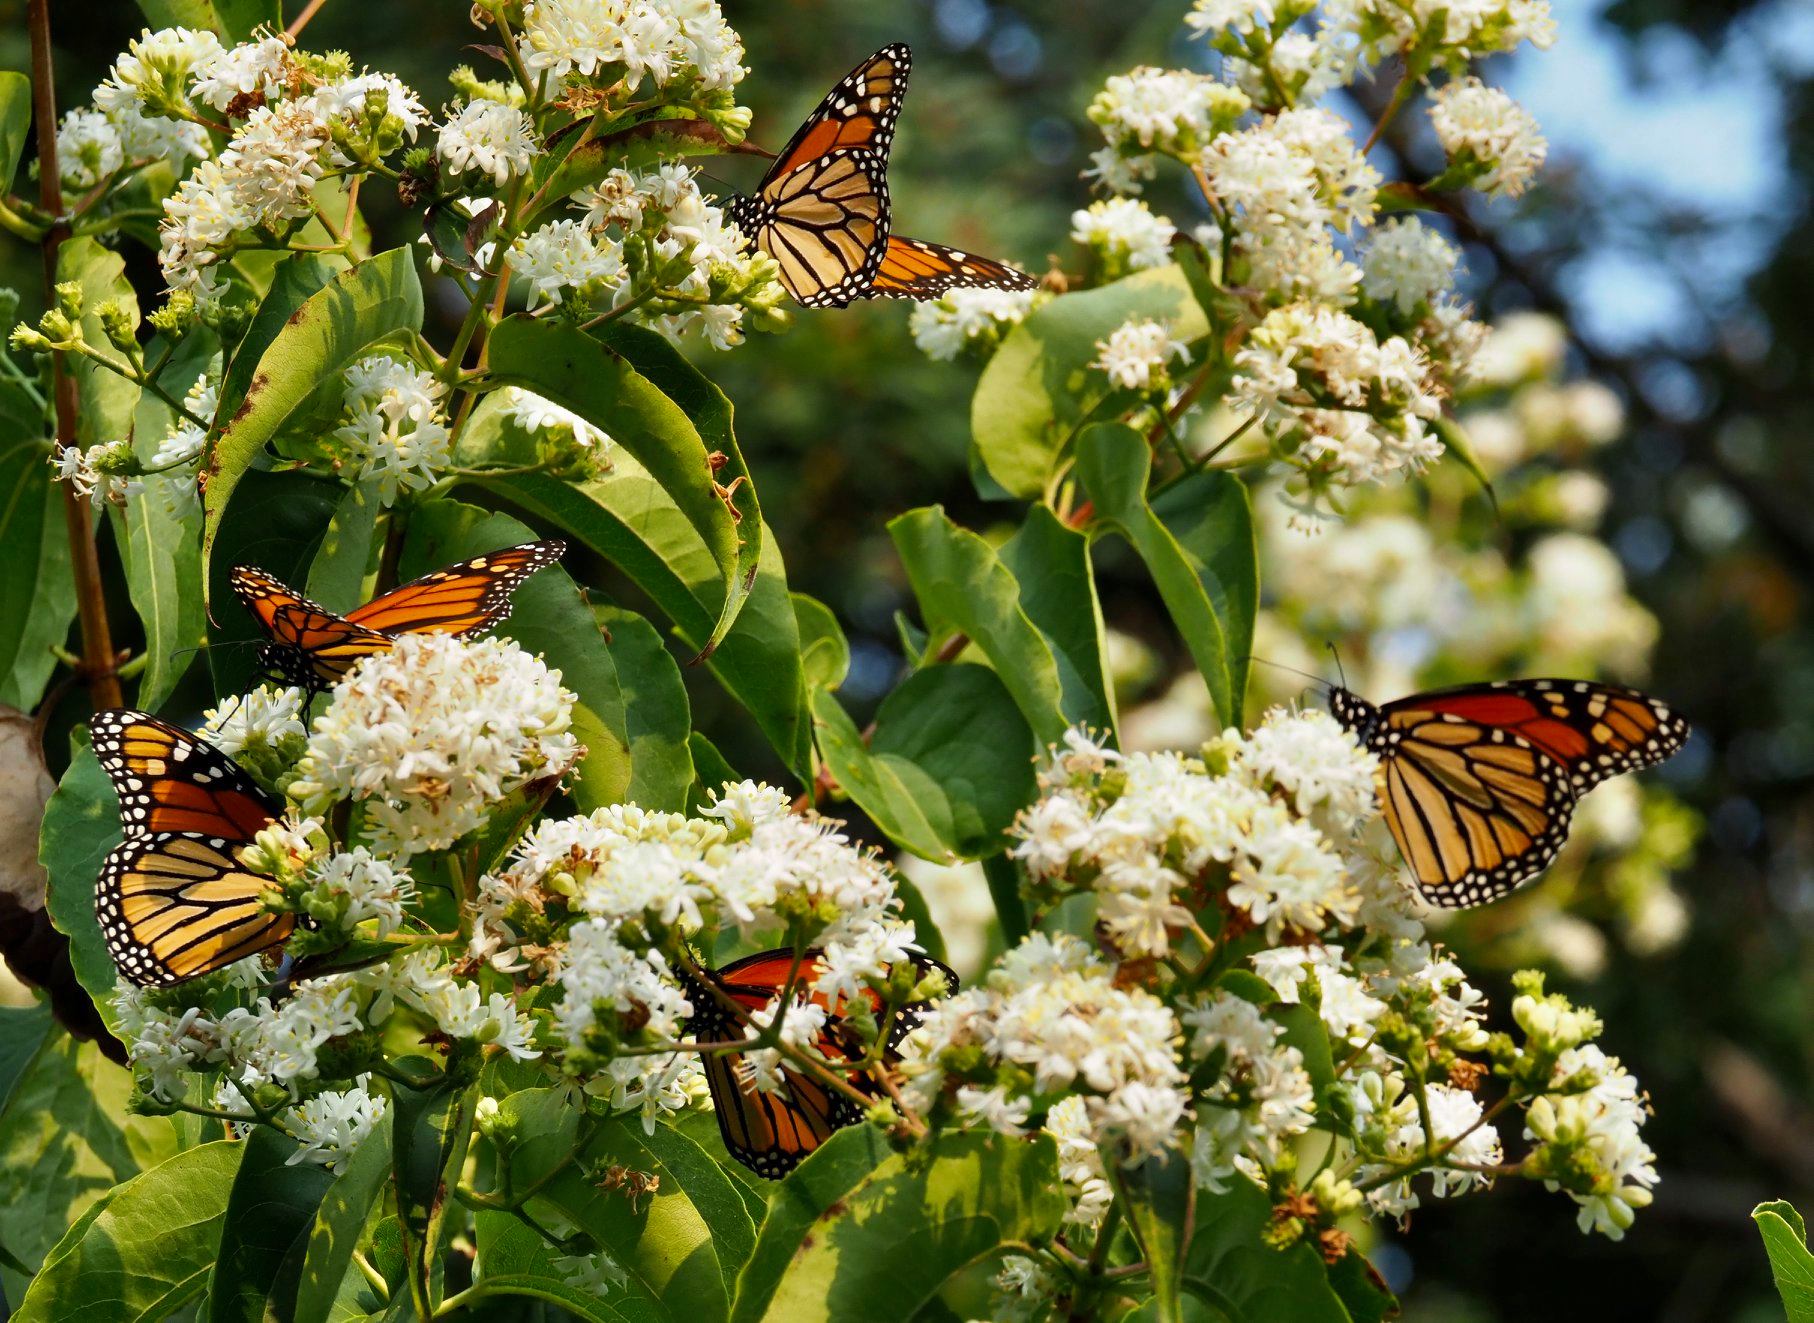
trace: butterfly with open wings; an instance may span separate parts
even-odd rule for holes
[[[483,632],[509,616],[512,592],[534,572],[557,561],[567,548],[561,540],[545,540],[504,548],[433,572],[383,594],[342,617],[309,600],[266,572],[246,564],[233,567],[230,585],[268,638],[259,648],[259,661],[270,673],[312,694],[330,688],[362,657],[388,650],[398,636],[415,633],[449,634],[464,637]]]
[[[854,1099],[791,1067],[782,1067],[783,1092],[761,1091],[740,1054],[707,1051],[702,1058],[723,1142],[732,1157],[759,1175],[778,1180],[839,1129],[861,1120],[863,1110]],[[808,950],[797,962],[793,950],[783,948],[749,956],[706,974],[720,996],[692,977],[681,978],[694,1009],[687,1031],[694,1042],[732,1042],[746,1037],[746,1024],[719,996],[747,1012],[759,1012],[790,986],[806,989],[820,972],[818,951]],[[831,1012],[814,1045],[820,1056],[833,1063],[850,1060],[863,1050],[843,1022],[842,1005],[830,1006],[822,994],[814,993],[811,1000]],[[927,1004],[921,1001],[899,1008],[889,1026],[884,1065],[890,1063],[903,1039],[919,1024]],[[946,977],[947,994],[957,991],[957,977],[945,964],[920,954],[912,960],[921,977],[936,969]],[[851,1085],[866,1096],[881,1096],[877,1085],[866,1072],[854,1071],[847,1076]],[[872,1009],[880,1009],[879,998],[864,990]]]
[[[1568,679],[1532,679],[1477,684],[1419,694],[1377,706],[1338,686],[1331,694],[1331,711],[1380,761],[1376,787],[1387,824],[1425,899],[1442,907],[1470,907],[1490,902],[1514,890],[1547,867],[1565,842],[1579,796],[1613,775],[1656,765],[1680,750],[1688,734],[1688,724],[1654,697],[1620,686]]]
[[[282,805],[260,788],[225,754],[177,727],[143,712],[116,708],[96,713],[89,724],[94,749],[119,798],[123,840],[104,859],[96,887],[95,910],[107,948],[123,976],[140,986],[165,986],[202,975],[282,944],[293,930],[294,916],[265,910],[260,901],[272,882],[240,864],[237,853],[282,814]]]
[[[1000,262],[941,245],[893,234],[887,176],[888,155],[905,95],[911,60],[909,47],[898,43],[882,47],[834,86],[775,159],[753,195],[733,198],[726,209],[739,228],[778,263],[782,282],[797,302],[809,307],[843,307],[857,298],[887,297],[931,300],[954,288],[1033,289],[1032,277]]]

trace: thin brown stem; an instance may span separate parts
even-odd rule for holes
[[[293,39],[299,35],[325,4],[325,0],[310,0],[285,30],[285,34]]]
[[[82,675],[95,708],[120,707],[124,699],[116,670],[117,660],[106,611],[103,585],[89,503],[68,480],[60,483],[77,597],[82,647]],[[59,249],[70,228],[64,213],[57,150],[57,119],[50,35],[49,0],[28,0],[34,119],[38,141],[41,208],[52,218],[40,244],[46,299],[54,302]],[[78,404],[76,383],[60,350],[52,354],[57,453],[75,444]]]

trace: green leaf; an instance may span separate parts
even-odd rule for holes
[[[566,1165],[542,1186],[531,1208],[545,1203],[585,1231],[630,1275],[629,1290],[656,1307],[658,1317],[704,1323],[726,1317],[730,1285],[755,1243],[755,1232],[742,1196],[720,1166],[694,1141],[665,1124],[646,1135],[637,1117],[606,1118],[584,1145],[578,1164],[568,1160],[577,1128],[578,1106],[566,1089],[520,1091],[501,1101],[501,1114],[531,1140],[511,1155],[512,1180],[520,1189],[543,1176],[554,1164]],[[615,1165],[658,1176],[654,1193],[636,1199],[623,1189],[603,1189],[589,1173]]]
[[[594,612],[608,639],[607,648],[614,663],[622,692],[627,731],[631,777],[624,799],[648,809],[677,812],[684,811],[695,774],[689,739],[691,720],[688,698],[676,661],[655,628],[639,614],[619,608],[599,607]]]
[[[1318,1013],[1307,1005],[1299,1003],[1273,1006],[1268,1012],[1271,1019],[1282,1027],[1284,1043],[1299,1050],[1303,1057],[1304,1068],[1319,1095],[1336,1084],[1336,1072],[1328,1033]]]
[[[377,255],[339,274],[292,313],[262,353],[242,401],[203,457],[201,472],[205,517],[203,547],[204,572],[209,568],[225,510],[234,491],[283,422],[327,380],[334,379],[375,344],[402,331],[419,329],[423,313],[422,294],[408,246]]]
[[[745,535],[715,483],[728,487],[741,460],[732,460],[715,480],[705,439],[681,404],[634,365],[619,345],[635,345],[638,357],[698,406],[708,399],[674,363],[664,360],[642,337],[658,338],[647,332],[615,331],[610,344],[570,326],[512,316],[495,329],[488,346],[488,365],[494,377],[532,390],[581,415],[610,434],[662,488],[685,517],[718,566],[722,596],[718,615],[701,645],[702,651],[717,646],[734,623],[756,573],[761,540]],[[761,526],[754,492],[747,480],[732,497],[751,534]]]
[[[1033,734],[995,671],[971,664],[936,665],[913,674],[885,698],[877,711],[875,731],[868,745],[836,698],[823,691],[814,692],[812,703],[821,754],[841,787],[895,843],[935,862],[980,858],[1000,850],[1004,830],[1036,793]]]
[[[1321,1256],[1303,1240],[1281,1251],[1261,1239],[1271,1220],[1271,1208],[1265,1193],[1247,1181],[1236,1181],[1221,1195],[1199,1189],[1196,1198],[1196,1231],[1185,1262],[1184,1289],[1221,1312],[1228,1323],[1272,1323],[1289,1318],[1294,1323],[1350,1323],[1349,1314],[1329,1285]]]
[[[477,1280],[465,1298],[470,1302],[503,1295],[543,1300],[592,1323],[621,1323],[658,1316],[637,1300],[602,1298],[593,1291],[572,1283],[554,1266],[552,1250],[540,1236],[512,1214],[485,1210],[476,1216]]]
[[[304,1245],[318,1208],[334,1179],[326,1169],[311,1163],[288,1164],[287,1159],[297,1152],[297,1142],[266,1127],[255,1127],[242,1143],[244,1152],[229,1196],[210,1282],[207,1323],[264,1323],[268,1304],[276,1307],[279,1278],[292,1247]]]
[[[1252,525],[1243,488],[1227,475],[1193,474],[1184,497],[1166,493],[1165,507],[1176,529],[1150,507],[1145,494],[1152,455],[1140,434],[1120,424],[1099,424],[1086,429],[1078,443],[1078,477],[1094,505],[1097,523],[1126,537],[1146,565],[1172,619],[1205,680],[1218,716],[1224,724],[1239,725],[1257,589]]]
[[[218,19],[218,30],[225,43],[231,45],[248,41],[256,29],[263,25],[281,33],[283,25],[281,0],[211,0]]]
[[[577,143],[563,156],[547,157],[538,163],[534,175],[538,197],[557,199],[601,181],[614,168],[636,170],[688,155],[714,155],[727,151],[727,142],[719,128],[703,120],[677,117],[644,121],[624,131]]]
[[[27,711],[36,707],[57,664],[51,649],[65,642],[78,609],[62,497],[53,483],[48,442],[27,438],[0,451],[0,541],[7,553],[0,561],[0,703]]]
[[[12,1090],[53,1028],[55,1023],[48,1002],[36,1002],[30,1005],[0,1007],[0,1114],[3,1112]]]
[[[1814,1323],[1814,1255],[1808,1248],[1806,1227],[1801,1215],[1787,1201],[1774,1201],[1757,1205],[1752,1214],[1764,1244],[1789,1323]]]
[[[948,1278],[1006,1241],[1048,1236],[1066,1208],[1052,1141],[1044,1136],[1032,1141],[969,1133],[941,1133],[908,1154],[893,1153],[877,1129],[861,1125],[839,1132],[778,1186],[755,1252],[740,1278],[733,1319],[738,1323],[777,1319],[795,1323],[861,1318],[870,1323],[906,1320],[931,1301]]]
[[[1019,582],[985,539],[953,523],[940,507],[926,507],[898,516],[888,526],[931,635],[963,633],[985,654],[1042,745],[1060,741],[1068,724],[1059,669],[1051,647],[1023,609]]]
[[[710,740],[696,730],[689,735],[688,746],[695,770],[695,783],[689,794],[688,812],[694,812],[711,797],[705,792],[715,792],[725,785],[742,779]]]
[[[214,562],[209,572],[210,600],[217,604],[210,619],[208,658],[218,696],[240,694],[253,684],[257,661],[251,644],[265,637],[227,586],[231,567],[242,563],[256,566],[295,586],[304,583],[317,548],[345,491],[341,485],[302,474],[253,470],[244,476],[236,498],[221,523]]]
[[[577,586],[562,567],[552,566],[537,572],[514,592],[512,614],[492,632],[511,637],[561,671],[563,684],[580,699],[574,713],[575,733],[588,750],[580,766],[576,798],[585,810],[622,800],[632,780],[627,713],[616,662]],[[420,503],[410,514],[399,570],[406,580],[442,566],[536,538],[536,532],[507,514],[490,513],[462,502],[440,499]]]
[[[164,1317],[206,1288],[244,1145],[221,1140],[178,1153],[114,1191],[97,1216],[77,1226],[53,1249],[14,1316],[16,1323],[55,1323],[104,1317],[116,1320],[150,1320]]]
[[[831,608],[807,594],[794,591],[791,595],[800,642],[802,666],[808,688],[837,691],[848,674],[851,653],[848,641]]]
[[[1176,339],[1190,343],[1208,334],[1208,324],[1185,276],[1175,265],[1139,273],[1097,289],[1064,295],[1037,309],[1007,335],[979,378],[971,413],[974,454],[989,477],[1010,495],[1023,499],[1039,498],[1055,474],[1069,439],[1087,416],[1104,416],[1113,400],[1108,380],[1088,366],[1097,355],[1097,343],[1133,316],[1164,321]]]
[[[355,1149],[344,1171],[323,1196],[309,1232],[291,1323],[329,1323],[335,1298],[350,1269],[353,1254],[371,1212],[383,1192],[392,1168],[391,1112],[387,1109],[384,1121]]]
[[[121,839],[117,797],[85,739],[73,749],[71,762],[47,804],[40,828],[39,857],[47,875],[46,909],[54,927],[69,939],[72,971],[108,1021],[112,1024],[111,998],[118,978],[94,912],[95,887],[103,858]]]
[[[57,253],[57,280],[81,286],[84,310],[81,320],[85,340],[117,360],[121,355],[109,345],[96,310],[102,303],[112,300],[123,303],[136,318],[138,305],[134,290],[124,273],[124,261],[120,254],[102,246],[93,236],[80,236],[64,241]],[[83,446],[119,440],[130,435],[140,390],[135,383],[104,368],[84,356],[67,359],[76,381],[79,399],[76,436]]]
[[[575,484],[538,474],[483,479],[483,486],[547,523],[566,531],[623,570],[673,623],[684,645],[700,652],[720,614],[723,588],[718,563],[668,496],[631,456],[618,454],[612,473],[597,482]],[[705,661],[708,669],[756,721],[789,768],[802,779],[809,774],[810,726],[804,711],[806,689],[801,664],[798,627],[779,552],[771,533],[764,527],[757,578],[731,632]]]
[[[305,590],[306,595],[329,610],[344,614],[369,600],[365,589],[368,573],[374,566],[377,527],[381,510],[376,479],[365,479],[345,489],[311,564]]]
[[[132,1083],[127,1072],[108,1061],[92,1043],[79,1043],[59,1028],[50,1025],[16,1075],[0,1109],[0,1169],[9,1172],[8,1198],[0,1207],[0,1242],[17,1258],[35,1267],[68,1227],[118,1184],[175,1152],[177,1131],[168,1119],[130,1116],[125,1110]],[[0,1270],[8,1299],[19,1300],[25,1283],[9,1270]]]
[[[24,151],[31,127],[31,88],[29,76],[7,69],[0,72],[0,192],[9,191]]]
[[[1192,1225],[1196,1194],[1190,1160],[1181,1154],[1150,1158],[1133,1168],[1114,1167],[1110,1175],[1122,1199],[1152,1281],[1153,1317],[1160,1323],[1183,1323],[1183,1276],[1186,1229]]]
[[[128,498],[124,507],[108,507],[125,568],[130,595],[145,634],[146,665],[134,701],[139,708],[156,712],[197,657],[197,649],[206,639],[206,616],[200,588],[200,513],[189,500],[174,506],[158,488],[163,484],[187,482],[181,476],[149,479],[144,489]],[[177,346],[159,380],[179,399],[206,369],[216,344],[211,334],[193,333]],[[174,422],[175,413],[160,397],[146,391],[139,398],[133,421],[134,449],[140,459],[149,462]],[[155,339],[145,347],[148,359],[161,354],[162,343]]]
[[[1443,443],[1446,452],[1454,457],[1481,486],[1496,513],[1498,508],[1496,494],[1489,475],[1479,460],[1471,440],[1459,421],[1446,415],[1440,415],[1432,422],[1432,429]]]
[[[307,300],[328,284],[340,269],[315,254],[288,254],[276,263],[272,271],[270,286],[227,363],[218,397],[216,420],[222,423],[237,411],[255,375],[261,358],[291,317],[299,311]]]
[[[1001,560],[1020,585],[1020,606],[1050,646],[1059,671],[1063,708],[1067,721],[1113,732],[1116,726],[1113,681],[1108,667],[1104,622],[1093,576],[1088,535],[1064,524],[1048,506],[1030,506],[1024,524],[997,550]]]
[[[151,29],[156,30],[167,27],[180,26],[196,29],[218,30],[218,20],[211,0],[138,0],[138,6]]]
[[[1383,1323],[1400,1315],[1399,1303],[1377,1272],[1359,1250],[1351,1248],[1339,1262],[1327,1269],[1330,1287],[1341,1301],[1353,1323]]]

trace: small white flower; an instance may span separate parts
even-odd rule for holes
[[[1139,270],[1166,265],[1170,260],[1170,245],[1176,233],[1175,227],[1167,218],[1155,214],[1140,199],[1117,197],[1097,201],[1072,214],[1072,237],[1099,253],[1112,269]]]
[[[511,268],[530,283],[533,302],[562,303],[572,296],[585,300],[595,299],[617,285],[623,277],[622,250],[615,241],[597,239],[581,221],[558,220],[517,238],[508,252]]]
[[[432,374],[383,355],[370,355],[352,364],[345,373],[343,421],[332,435],[347,450],[359,476],[377,477],[380,504],[391,506],[404,491],[420,490],[432,484],[451,462],[451,431],[442,406],[444,387]]]
[[[1401,313],[1410,314],[1419,303],[1435,304],[1437,296],[1450,288],[1460,256],[1459,250],[1415,217],[1391,219],[1371,232],[1363,263],[1363,289],[1378,302],[1393,302]]]
[[[103,111],[76,108],[64,116],[57,133],[57,158],[63,188],[73,192],[88,192],[121,168],[125,158],[120,132],[113,118]]]
[[[351,926],[370,920],[376,921],[376,935],[382,937],[395,932],[402,922],[404,907],[415,898],[416,890],[409,873],[375,856],[361,845],[350,851],[333,854],[311,866],[308,878],[318,892],[329,898],[344,898],[347,905],[345,920]]]
[[[302,1146],[285,1161],[289,1166],[305,1161],[325,1166],[337,1174],[343,1172],[349,1159],[383,1119],[387,1108],[386,1099],[369,1094],[364,1087],[365,1077],[361,1077],[360,1083],[345,1090],[323,1092],[302,1103],[289,1114],[285,1124]]]
[[[1113,384],[1120,389],[1147,392],[1164,391],[1170,384],[1168,368],[1172,360],[1188,360],[1188,346],[1173,337],[1165,323],[1153,319],[1131,317],[1097,344],[1097,355],[1092,365],[1105,373]]]
[[[197,99],[224,113],[235,100],[260,95],[273,100],[282,94],[289,71],[289,43],[283,36],[271,35],[223,50],[198,64],[193,90]]]
[[[1485,193],[1513,197],[1523,193],[1547,157],[1547,144],[1534,118],[1501,90],[1470,77],[1448,83],[1436,93],[1430,110],[1431,122],[1453,168],[1459,168],[1469,182]]]
[[[474,100],[452,114],[438,132],[437,153],[447,173],[456,175],[469,170],[488,176],[501,188],[511,176],[526,173],[538,151],[533,124],[522,110],[497,101]]]
[[[181,106],[187,97],[187,84],[193,70],[216,59],[222,53],[218,38],[210,31],[171,27],[154,32],[145,30],[128,44],[128,50],[115,61],[106,80],[95,89],[94,101],[101,109],[111,111],[133,103],[156,112]]]
[[[957,288],[949,291],[936,300],[915,303],[908,325],[916,345],[935,361],[951,361],[968,347],[992,347],[1006,331],[1024,319],[1032,307],[1038,291],[1026,290],[1019,291]]]
[[[302,718],[305,696],[299,688],[262,685],[206,711],[201,732],[215,747],[228,754],[298,744],[307,736]]]

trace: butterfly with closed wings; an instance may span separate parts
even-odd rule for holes
[[[1567,679],[1533,679],[1477,684],[1419,694],[1377,706],[1338,686],[1331,694],[1331,713],[1379,758],[1377,792],[1387,824],[1425,899],[1450,908],[1479,906],[1507,894],[1546,868],[1567,839],[1572,813],[1581,795],[1613,775],[1656,765],[1680,750],[1688,734],[1687,723],[1656,699],[1625,687]]]
[[[731,1156],[758,1175],[779,1180],[839,1129],[861,1120],[863,1111],[855,1100],[802,1072],[783,1066],[784,1092],[759,1090],[740,1054],[707,1051],[703,1063],[723,1142]],[[759,1012],[790,986],[808,988],[820,971],[818,951],[808,950],[798,961],[790,948],[750,955],[718,970],[703,971],[723,997],[748,1012]],[[699,981],[683,975],[682,983],[694,1008],[687,1032],[695,1042],[729,1042],[746,1037],[746,1023]],[[830,1006],[822,994],[813,993],[812,1000],[830,1012],[814,1046],[828,1062],[848,1061],[862,1052],[861,1046],[843,1024],[842,1005]],[[920,1021],[927,1003],[918,1002],[899,1008],[889,1026],[885,1065]],[[921,977],[936,969],[946,978],[948,996],[957,990],[957,976],[942,963],[921,954],[912,961]],[[880,1097],[880,1090],[866,1072],[852,1072],[848,1081],[864,1095]],[[872,1009],[880,1009],[879,998],[864,990]]]
[[[144,712],[116,708],[96,713],[89,724],[94,750],[119,798],[123,841],[104,858],[97,884],[94,905],[106,946],[121,974],[140,986],[166,986],[193,978],[281,945],[293,930],[294,916],[266,911],[260,903],[271,879],[245,869],[237,853],[282,814],[283,806],[254,783],[227,755],[184,731]]]
[[[432,572],[383,594],[342,617],[309,600],[266,572],[246,564],[233,567],[230,584],[268,639],[259,647],[259,661],[270,673],[312,695],[333,686],[360,658],[389,649],[398,636],[415,633],[447,634],[464,637],[483,632],[509,616],[512,592],[534,572],[557,561],[567,548],[561,540],[545,540],[505,548]]]
[[[778,264],[783,285],[798,302],[807,307],[843,307],[857,298],[887,297],[932,300],[955,288],[1032,289],[1036,282],[1026,274],[997,261],[938,244],[893,235],[887,176],[888,155],[905,95],[911,60],[910,48],[898,42],[879,49],[831,90],[775,159],[753,195],[733,198],[726,209],[741,231]]]

